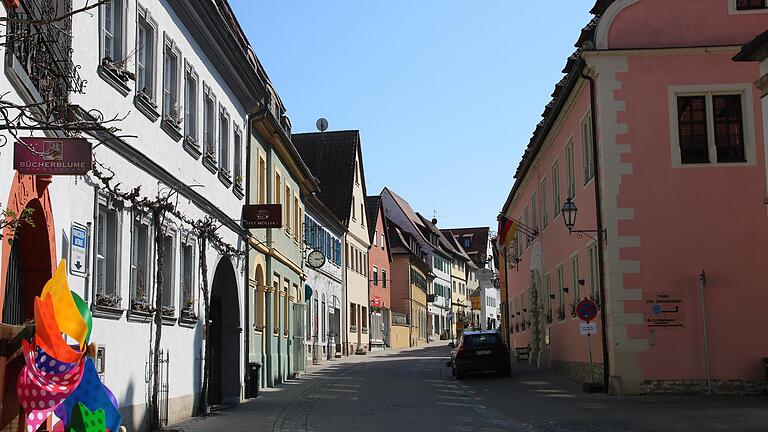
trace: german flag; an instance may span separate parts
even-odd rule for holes
[[[504,247],[511,242],[516,232],[520,225],[514,220],[503,215],[500,215],[498,220],[499,222],[498,232],[498,236],[497,240],[500,247]]]

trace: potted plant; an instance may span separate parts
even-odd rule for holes
[[[565,318],[565,309],[563,305],[559,305],[557,311],[557,319],[560,320],[564,320]]]
[[[187,298],[184,303],[184,307],[181,309],[180,314],[181,318],[187,320],[196,320],[197,318],[196,314],[194,310],[194,300],[191,298]]]
[[[180,130],[181,124],[183,120],[181,114],[181,109],[178,104],[174,104],[169,108],[169,112],[166,114],[165,119],[168,124],[178,130]]]
[[[116,309],[120,308],[120,303],[122,299],[117,292],[107,294],[96,294],[95,303],[96,307],[104,307]]]
[[[161,309],[161,314],[163,317],[167,317],[172,318],[175,316],[175,307],[173,306],[163,306]]]
[[[147,313],[151,313],[152,309],[151,305],[147,299],[146,290],[142,285],[136,289],[135,297],[131,299],[131,310],[141,312]]]

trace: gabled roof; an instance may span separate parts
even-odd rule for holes
[[[373,196],[368,196],[365,198],[366,202],[366,211],[368,226],[369,236],[369,240],[373,243],[373,238],[375,234],[378,217],[380,212],[381,196],[379,195],[375,195]],[[383,221],[386,227],[386,220]]]
[[[463,248],[463,245],[460,239],[464,236],[471,235],[471,241],[470,246],[464,249],[477,266],[484,267],[485,263],[481,263],[480,261],[484,261],[480,258],[482,256],[486,258],[490,231],[489,227],[473,227],[471,228],[449,228],[443,231],[448,231],[455,237],[457,237],[457,241]]]
[[[444,237],[454,249],[458,252],[457,256],[465,260],[466,261],[471,262],[471,258],[470,258],[465,250],[459,243],[449,230],[445,229],[440,230]]]
[[[460,255],[459,251],[455,249],[439,229],[434,225],[432,221],[428,220],[424,216],[417,212],[421,226],[419,227],[426,235],[430,233],[434,234],[438,241],[437,245],[432,244],[433,247],[443,254],[449,256],[456,255]]]
[[[425,275],[431,275],[431,267],[415,251],[411,249],[409,239],[414,235],[403,229],[391,220],[386,217],[385,221],[387,225],[389,249],[391,254],[408,254],[412,263],[413,261]]]
[[[366,191],[359,130],[346,130],[325,132],[292,134],[292,140],[298,151],[312,173],[319,181],[321,190],[317,195],[325,204],[344,224],[348,226],[350,216],[354,182],[354,167],[356,156],[359,161],[360,179],[365,197]]]
[[[419,234],[422,240],[428,244],[430,243],[428,238],[426,238],[420,228],[421,224],[421,220],[417,214],[410,206],[408,202],[393,191],[387,187],[382,190],[382,194],[387,193],[390,195],[406,217],[407,217],[412,224],[415,229]]]

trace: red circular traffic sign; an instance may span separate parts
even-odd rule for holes
[[[595,319],[597,315],[598,311],[598,307],[597,303],[590,299],[586,298],[578,302],[576,306],[576,313],[579,318],[585,322],[589,322]]]

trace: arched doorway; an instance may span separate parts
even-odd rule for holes
[[[50,247],[46,220],[39,200],[33,199],[26,206],[32,210],[31,218],[33,223],[22,223],[16,231],[11,247],[8,261],[5,290],[2,313],[2,320],[3,324],[22,325],[25,321],[34,319],[34,298],[40,295],[45,284],[52,276],[52,269],[50,260],[45,259],[47,254],[41,256],[41,252],[47,252]]]
[[[237,279],[232,263],[228,258],[222,258],[218,264],[213,278],[210,307],[210,323],[209,336],[211,365],[210,369],[208,401],[211,405],[239,403],[240,395],[240,310],[237,289]]]

